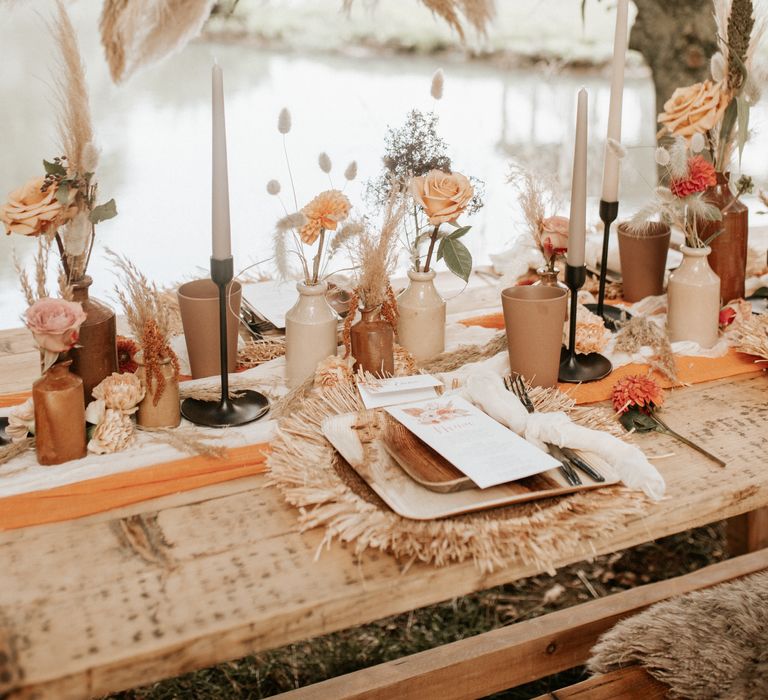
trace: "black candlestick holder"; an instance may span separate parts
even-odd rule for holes
[[[612,331],[616,330],[618,322],[631,318],[630,314],[624,309],[619,307],[605,304],[605,294],[608,254],[611,225],[617,218],[619,205],[618,201],[609,203],[601,198],[599,208],[600,217],[604,225],[604,233],[600,268],[598,298],[597,304],[587,304],[586,308],[603,318],[604,325]]]
[[[583,285],[586,278],[586,266],[577,267],[566,264],[565,281],[570,290],[569,345],[562,350],[558,379],[562,382],[575,383],[595,381],[604,378],[612,371],[612,363],[600,353],[576,354],[576,329],[578,298],[578,291]]]
[[[222,259],[211,258],[211,279],[218,286],[219,308],[219,335],[221,386],[221,398],[217,401],[208,401],[189,398],[184,400],[181,405],[181,413],[188,420],[199,425],[218,428],[241,425],[254,421],[266,414],[269,408],[269,401],[263,394],[252,390],[239,390],[236,397],[230,396],[228,374],[228,351],[227,334],[228,300],[227,289],[233,278],[233,257]]]

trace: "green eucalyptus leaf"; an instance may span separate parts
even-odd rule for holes
[[[739,157],[739,164],[741,167],[741,162],[743,150],[748,138],[750,110],[750,105],[742,95],[735,99],[737,106],[737,141]]]
[[[645,432],[657,431],[660,427],[653,417],[641,411],[636,407],[633,407],[619,417],[619,421],[627,431],[633,430],[640,433]]]
[[[56,191],[56,199],[62,206],[66,206],[69,202],[70,187],[68,183],[63,180],[59,185]]]
[[[53,175],[62,176],[66,176],[66,168],[59,162],[54,162],[48,161],[44,159],[43,162],[46,174]]]
[[[95,224],[115,217],[117,214],[116,204],[114,199],[110,199],[109,201],[93,208],[89,216],[91,223]]]
[[[456,229],[445,237],[455,240],[462,237],[471,230],[472,226],[464,226]]]
[[[444,243],[445,239],[441,238],[438,244],[436,254],[436,261],[440,261],[443,257],[444,253]]]
[[[472,257],[470,251],[458,240],[449,237],[442,240],[441,244],[442,250],[442,258],[444,258],[448,269],[454,274],[466,282],[468,282],[472,269]]]

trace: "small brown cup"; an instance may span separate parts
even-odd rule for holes
[[[618,224],[618,238],[624,301],[635,302],[649,296],[663,295],[664,276],[671,233],[669,225],[658,222],[648,222],[647,227],[642,233],[631,232],[626,223]]]
[[[192,377],[197,378],[220,375],[219,308],[218,286],[211,279],[199,279],[180,285],[177,293]],[[241,295],[241,284],[234,280],[228,288],[227,340],[229,372],[233,372],[237,365],[237,349]]]
[[[501,293],[511,372],[521,374],[532,386],[552,387],[557,383],[568,293],[566,289],[547,286],[518,286],[505,289]]]

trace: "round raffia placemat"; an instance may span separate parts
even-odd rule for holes
[[[360,411],[363,407],[353,384],[342,383],[329,387],[318,388],[292,404],[290,412],[281,421],[268,458],[269,481],[281,491],[287,501],[298,509],[302,531],[323,526],[325,532],[318,554],[335,539],[351,543],[357,555],[369,548],[390,552],[407,565],[415,560],[440,565],[472,559],[481,571],[488,572],[514,563],[533,564],[553,572],[556,561],[576,551],[588,552],[590,539],[613,532],[646,507],[647,501],[642,493],[617,486],[432,521],[417,521],[404,518],[391,511],[339,455],[322,434],[321,423],[328,416]],[[590,427],[619,430],[609,411],[601,408],[575,408],[569,398],[557,390],[534,390],[532,396],[538,410],[566,410],[575,421]]]

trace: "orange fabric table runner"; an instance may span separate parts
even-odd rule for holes
[[[266,472],[266,454],[269,448],[268,442],[228,449],[225,457],[219,459],[200,456],[185,458],[49,489],[11,496],[0,500],[0,531],[74,519],[155,498]]]
[[[680,383],[688,384],[701,383],[734,376],[755,373],[763,371],[763,365],[755,363],[755,357],[729,349],[728,354],[719,358],[711,358],[692,356],[675,356]],[[611,390],[616,381],[620,378],[634,374],[645,374],[648,370],[648,365],[632,363],[615,369],[609,376],[602,380],[581,384],[559,383],[558,388],[573,398],[578,405],[602,401],[610,398]],[[504,329],[504,320],[501,312],[461,320],[462,324],[468,326],[479,326],[496,329]],[[656,371],[654,376],[664,388],[670,388],[675,386]]]

